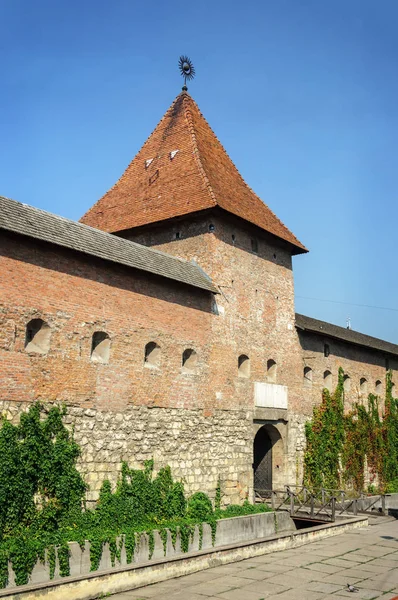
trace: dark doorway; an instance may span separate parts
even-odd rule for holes
[[[266,490],[272,490],[272,442],[265,428],[266,427],[261,427],[256,434],[254,441],[254,460],[253,464],[254,474],[254,490],[259,492]]]

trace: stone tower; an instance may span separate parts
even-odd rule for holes
[[[246,409],[252,433],[248,453],[252,452],[254,436],[259,431],[256,462],[266,461],[257,472],[261,480],[261,468],[268,486],[295,480],[296,425],[301,423],[303,410],[301,353],[295,327],[294,295],[292,256],[308,251],[245,182],[189,94],[181,92],[119,180],[81,219],[83,223],[197,263],[211,278],[220,290],[212,308],[216,318],[212,319],[209,332],[208,383],[204,405],[209,413],[215,409]],[[272,459],[264,457],[267,444],[273,447]],[[237,378],[226,378],[225,373],[239,373]]]

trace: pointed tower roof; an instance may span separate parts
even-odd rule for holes
[[[177,97],[151,135],[117,182],[81,219],[82,223],[109,232],[118,232],[216,207],[220,208],[255,225],[292,245],[294,255],[308,251],[245,182],[190,95],[183,91]]]

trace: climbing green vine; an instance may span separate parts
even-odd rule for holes
[[[379,397],[370,393],[365,404],[356,402],[348,413],[344,415],[344,372],[340,368],[337,387],[333,394],[324,388],[320,407],[314,407],[312,420],[306,423],[306,450],[304,456],[304,482],[308,487],[315,488],[324,487],[334,489],[345,487],[363,492],[365,484],[365,469],[369,474],[372,488],[377,481],[380,491],[398,491],[398,400],[392,397],[393,386],[390,371],[386,375],[386,394],[383,408]]]
[[[161,468],[155,476],[153,460],[146,461],[142,470],[131,469],[126,462],[122,463],[120,477],[114,490],[109,481],[104,481],[95,507],[87,511],[84,502],[86,486],[75,465],[81,450],[62,421],[67,409],[54,406],[49,408],[37,402],[21,417],[19,426],[12,424],[3,417],[0,429],[0,587],[6,587],[8,580],[8,562],[12,563],[17,586],[26,584],[37,560],[47,561],[52,579],[58,566],[61,577],[69,575],[70,542],[77,542],[84,551],[86,539],[90,545],[90,569],[98,570],[106,543],[108,545],[112,566],[121,561],[123,542],[127,562],[131,563],[145,533],[148,540],[149,556],[153,555],[155,547],[155,530],[158,531],[165,551],[169,532],[174,548],[179,534],[182,552],[187,552],[195,533],[195,528],[199,527],[199,547],[202,547],[204,522],[209,524],[214,545],[218,519],[267,510],[264,505],[254,506],[245,501],[243,506],[231,505],[221,510],[221,483],[218,479],[213,508],[210,498],[202,492],[196,492],[187,500],[182,482],[174,481],[169,466]]]

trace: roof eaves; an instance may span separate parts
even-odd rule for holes
[[[3,205],[0,215],[0,228],[17,234],[36,239],[115,263],[143,271],[214,293],[220,293],[214,285],[208,275],[192,263],[155,249],[150,248],[94,228],[7,198],[0,196],[0,201]],[[55,235],[53,231],[46,231],[45,225],[47,220],[51,220],[54,228],[60,228],[61,235]],[[76,232],[81,233],[81,240],[73,237]],[[181,274],[181,268],[187,272]],[[156,261],[157,255],[160,260]],[[126,259],[127,255],[131,260]]]
[[[296,313],[296,328],[302,331],[306,331],[348,343],[357,346],[374,350],[383,354],[388,354],[394,356],[398,356],[398,345],[394,344],[390,342],[361,333],[353,330],[349,330],[327,322],[321,321]],[[323,324],[326,329],[321,329]],[[316,324],[311,324],[312,320]],[[329,329],[330,326],[334,330]]]

